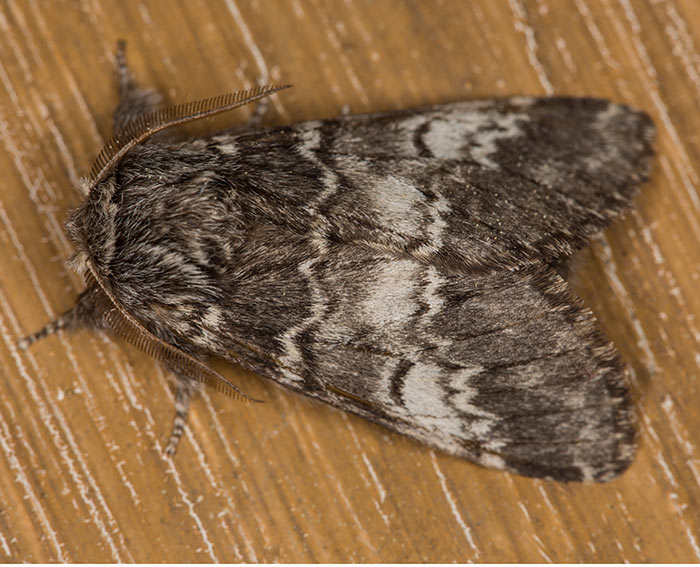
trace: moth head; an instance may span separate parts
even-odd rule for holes
[[[81,275],[86,275],[89,261],[101,273],[107,277],[116,241],[115,219],[118,212],[118,206],[112,200],[116,187],[115,175],[110,175],[91,188],[85,200],[77,207],[71,211],[65,225],[68,236],[75,246],[75,253],[68,265]]]

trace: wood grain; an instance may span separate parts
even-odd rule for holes
[[[485,0],[477,2],[228,1],[27,1],[3,2],[0,15],[0,297],[0,557],[8,561],[201,561],[259,561],[700,562],[700,450],[699,446],[700,270],[700,4],[695,0]],[[55,336],[22,353],[15,348],[16,339],[72,305],[83,284],[65,265],[72,252],[61,226],[67,212],[80,198],[76,187],[110,132],[111,113],[116,101],[112,55],[117,37],[128,40],[130,60],[139,79],[162,90],[171,103],[251,86],[259,78],[294,82],[295,88],[275,98],[270,122],[283,123],[337,115],[344,104],[359,112],[510,94],[570,94],[608,97],[648,110],[659,127],[655,170],[634,211],[584,253],[578,288],[633,369],[641,448],[634,464],[621,479],[603,486],[561,485],[486,470],[436,452],[356,418],[304,400],[237,368],[217,367],[267,404],[247,408],[209,392],[194,403],[191,424],[178,455],[171,459],[162,452],[172,418],[172,397],[165,374],[154,362],[109,339],[82,333]],[[195,127],[201,131],[246,118],[244,111]]]

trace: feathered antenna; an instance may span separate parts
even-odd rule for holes
[[[268,85],[191,102],[150,112],[130,122],[107,142],[95,160],[89,176],[89,193],[106,177],[124,155],[132,148],[157,132],[169,127],[212,116],[244,105],[270,95],[292,85]],[[87,279],[88,288],[93,287],[95,304],[110,329],[138,349],[187,376],[241,401],[260,401],[249,397],[224,377],[206,364],[178,348],[164,341],[150,332],[124,308],[112,294],[93,266],[89,264]]]
[[[122,157],[132,148],[157,132],[169,127],[212,116],[250,103],[291,86],[292,85],[268,85],[190,102],[157,110],[144,115],[132,121],[110,139],[105,145],[97,157],[90,172],[89,180],[90,184],[89,191],[105,178]]]
[[[203,383],[239,401],[252,402],[261,401],[250,397],[224,377],[206,364],[176,347],[164,341],[150,332],[127,311],[123,308],[105,285],[93,267],[89,265],[89,270],[86,276],[86,281],[88,288],[93,287],[95,306],[99,311],[110,330],[143,352],[190,378]]]

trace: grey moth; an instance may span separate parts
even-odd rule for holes
[[[77,251],[71,265],[85,276],[87,286],[72,309],[19,343],[23,347],[59,329],[89,328],[118,334],[164,363],[177,376],[176,419],[167,450],[173,453],[184,428],[190,393],[202,382],[242,400],[250,398],[206,363],[212,355],[240,364],[277,383],[484,466],[562,481],[609,481],[627,468],[635,453],[635,422],[624,364],[590,312],[574,297],[562,275],[571,256],[629,207],[648,173],[654,127],[645,113],[600,99],[517,97],[464,102],[264,128],[256,124],[185,141],[168,138],[166,128],[262,99],[282,87],[270,86],[163,109],[155,92],[139,88],[127,69],[122,44],[117,52],[120,101],[114,115],[115,135],[99,155],[83,189],[85,199],[71,214],[66,227]]]

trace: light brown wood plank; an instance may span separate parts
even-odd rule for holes
[[[700,294],[700,4],[694,0],[494,0],[470,2],[320,1],[127,1],[37,2],[4,2],[0,11],[0,315],[0,558],[10,561],[294,561],[468,561],[487,562],[575,561],[700,562],[700,395],[699,388]],[[393,109],[463,99],[514,94],[570,94],[608,97],[644,108],[660,128],[653,176],[638,200],[638,209],[612,228],[582,256],[577,288],[634,371],[633,389],[640,420],[640,452],[631,469],[620,479],[603,486],[561,485],[490,471],[439,453],[358,419],[294,396],[244,370],[217,367],[267,404],[249,408],[209,392],[194,402],[190,427],[175,459],[162,452],[172,417],[172,396],[165,373],[153,361],[110,339],[81,333],[51,337],[26,352],[17,351],[15,340],[71,306],[84,284],[64,265],[73,252],[61,224],[80,197],[76,187],[110,132],[116,97],[112,64],[116,38],[126,38],[133,71],[145,85],[158,87],[173,104],[253,85],[259,78],[293,82],[296,87],[275,98],[269,122],[284,123],[337,115],[346,103],[355,112]],[[246,109],[191,128],[200,133],[247,117]]]

